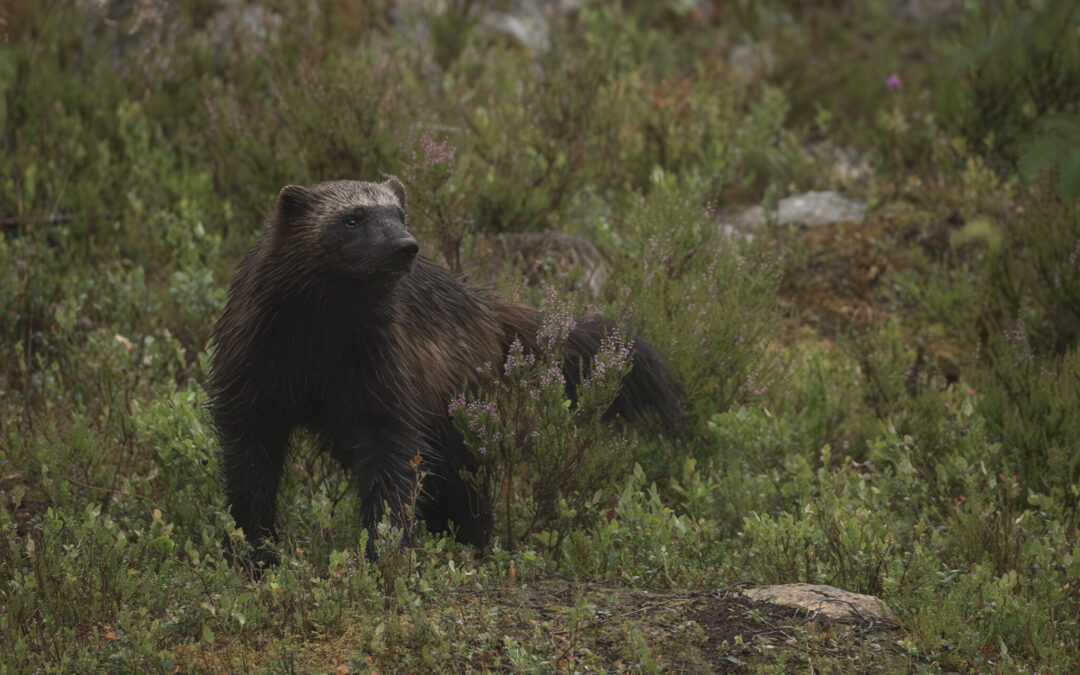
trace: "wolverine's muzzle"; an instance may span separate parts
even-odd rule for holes
[[[412,237],[399,238],[394,242],[393,255],[394,260],[399,263],[405,272],[411,272],[414,266],[415,260],[419,250],[418,242]]]

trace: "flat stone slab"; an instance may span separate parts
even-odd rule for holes
[[[898,626],[886,604],[876,597],[845,591],[831,586],[797,583],[795,584],[773,585],[740,590],[742,594],[754,601],[767,602],[785,607],[806,611],[809,619],[822,622],[857,624],[863,626],[878,624],[885,626]]]

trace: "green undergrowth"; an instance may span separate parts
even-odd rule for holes
[[[494,29],[483,3],[305,3],[265,2],[238,19],[229,2],[17,3],[0,14],[0,672],[357,672],[1074,671],[1080,651],[1080,210],[1076,148],[1080,12],[1067,1],[961,3],[943,18],[910,18],[890,2],[586,3],[535,46]],[[475,278],[492,279],[489,261],[473,254],[487,234],[557,230],[593,241],[608,271],[607,289],[595,297],[568,291],[576,270],[540,274],[505,265],[493,283],[545,309],[545,317],[605,315],[618,327],[603,351],[608,376],[587,382],[575,407],[549,376],[560,349],[494,366],[515,376],[494,394],[460,398],[457,417],[483,468],[473,478],[498,507],[492,546],[475,550],[441,533],[419,532],[408,550],[388,523],[365,533],[350,481],[299,432],[280,496],[282,562],[256,581],[231,563],[225,546],[242,541],[225,507],[205,392],[210,334],[235,269],[282,185],[339,178],[376,179],[396,174],[408,187],[411,224],[425,254]],[[656,437],[604,416],[629,340],[655,344],[681,385],[687,413],[679,433]],[[884,599],[899,627],[822,625],[777,608],[734,603],[729,592],[741,584],[823,583]],[[749,237],[723,226],[735,212],[810,190],[837,189],[870,207],[865,221],[808,228],[767,223]],[[748,70],[732,54],[772,45]],[[863,160],[865,171],[836,163],[845,152]],[[376,561],[363,556],[369,536],[378,536]]]

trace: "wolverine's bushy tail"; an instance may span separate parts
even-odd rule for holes
[[[685,415],[681,400],[681,391],[658,350],[631,331],[623,330],[624,336],[633,342],[631,370],[623,381],[621,389],[610,410],[612,415],[618,415],[638,426],[656,425],[665,433],[676,435],[682,427]],[[567,391],[571,399],[576,399],[576,388],[582,377],[589,372],[589,362],[600,351],[602,340],[611,334],[614,326],[602,320],[595,319],[579,322],[567,339],[565,373],[567,384]]]

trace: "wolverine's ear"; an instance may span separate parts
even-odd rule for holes
[[[402,208],[403,209],[407,209],[406,191],[404,186],[397,177],[391,175],[384,183],[384,185],[388,186],[398,199]]]
[[[312,203],[312,194],[307,188],[297,185],[287,185],[279,192],[276,203],[276,213],[288,219],[292,219],[302,215],[309,209]]]

